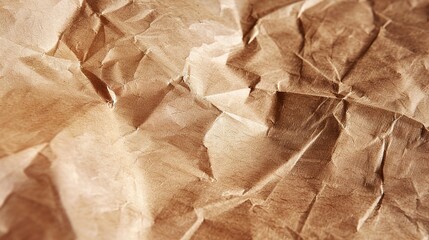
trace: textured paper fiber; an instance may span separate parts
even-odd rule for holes
[[[136,239],[429,239],[429,0],[322,1],[260,0],[0,0],[0,240]]]

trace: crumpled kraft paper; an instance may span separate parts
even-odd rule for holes
[[[0,239],[364,239],[428,239],[429,227],[429,0],[368,1],[218,0],[0,0]]]

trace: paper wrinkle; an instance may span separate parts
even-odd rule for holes
[[[297,233],[301,233],[306,224],[312,210],[317,200],[317,197],[319,194],[324,189],[325,185],[323,185],[319,192],[314,196],[309,205],[302,216],[300,220],[300,224],[297,229]]]
[[[127,166],[133,166],[135,155],[129,155],[122,140],[110,146],[110,150],[104,149],[95,149],[91,151],[84,150],[92,146],[78,143],[84,139],[90,141],[110,141],[111,137],[107,136],[103,138],[93,138],[98,134],[103,137],[103,129],[98,133],[92,132],[92,135],[77,127],[89,117],[99,111],[89,113],[83,118],[73,124],[75,126],[59,135],[50,143],[58,159],[63,159],[63,161],[56,160],[53,167],[56,173],[55,178],[60,185],[61,195],[68,204],[67,213],[71,217],[71,221],[78,234],[85,238],[102,234],[115,233],[117,237],[124,236],[134,239],[140,239],[143,235],[142,229],[146,229],[151,217],[144,204],[147,195],[143,185],[144,180],[137,169],[131,169]],[[118,227],[110,232],[103,229],[108,226],[102,221],[93,221],[98,217],[105,216],[106,221],[117,221]],[[69,141],[75,141],[77,149],[69,152],[65,157],[60,149]],[[105,129],[109,129],[110,122],[113,118],[99,116],[97,121],[91,124],[98,124]],[[83,182],[92,187],[86,191],[82,190],[76,196],[73,186]],[[116,140],[118,132],[111,128],[109,134]],[[78,155],[92,161],[73,161]],[[84,221],[78,217],[88,215],[89,219]],[[97,161],[109,162],[98,167]],[[117,219],[111,217],[120,213],[121,218]],[[109,181],[110,186],[105,186],[104,181]],[[102,202],[112,202],[109,207]],[[78,212],[74,211],[75,207],[83,210]],[[123,161],[114,161],[118,156]],[[83,224],[87,224],[88,228],[82,229]],[[109,191],[112,187],[118,189],[115,191]],[[110,175],[116,176],[112,179],[108,179]],[[105,107],[106,114],[110,112]],[[98,160],[99,156],[103,157]],[[75,137],[69,135],[77,135]],[[90,129],[90,126],[85,126]]]
[[[381,207],[384,195],[383,186],[384,185],[380,185],[380,189],[381,195],[378,197],[376,199],[373,204],[367,211],[359,220],[356,231],[357,230],[358,232],[366,222],[371,216],[372,215],[377,215],[379,210]]]
[[[195,222],[188,230],[180,239],[183,240],[191,239],[194,234],[198,229],[200,227],[204,220],[203,211],[200,209],[196,209],[194,210],[197,217],[197,219]]]
[[[318,139],[321,134],[323,130],[321,130],[317,135],[311,138],[312,139],[308,141],[308,143],[303,146],[301,150],[295,153],[292,157],[292,158],[287,161],[265,178],[260,181],[255,183],[252,189],[249,190],[250,193],[259,190],[272,181],[277,182],[283,177],[287,175],[296,164],[305,152],[312,144],[314,141]]]
[[[1,217],[3,226],[8,226],[8,230],[4,231],[3,237],[7,238],[12,237],[27,238],[29,234],[40,234],[43,230],[31,227],[34,220],[38,216],[43,215],[50,221],[47,223],[40,222],[38,226],[55,226],[56,230],[50,232],[49,234],[52,238],[61,237],[65,239],[73,239],[75,236],[71,228],[70,223],[64,210],[55,185],[50,176],[50,162],[47,157],[46,153],[49,149],[49,144],[41,144],[35,155],[32,156],[28,165],[21,169],[24,178],[14,183],[14,191],[9,193],[0,210]],[[23,232],[17,235],[14,230],[15,226],[21,224],[26,224],[28,232]],[[9,217],[14,208],[19,208],[27,210]],[[11,156],[14,157],[19,157],[20,154]]]
[[[0,182],[4,182],[3,189],[0,199],[0,206],[3,206],[7,196],[11,194],[14,188],[14,185],[21,181],[23,181],[25,178],[23,171],[31,162],[37,155],[41,151],[45,148],[47,144],[43,143],[23,150],[10,156],[2,157],[1,159],[2,167],[3,171],[0,177]]]
[[[376,238],[397,239],[428,239],[428,178],[429,126],[427,70],[428,66],[427,1],[261,1],[207,0],[204,4],[193,1],[103,1],[79,1],[67,0],[42,2],[24,1],[0,3],[0,57],[0,166],[0,238],[27,239],[33,237],[40,239],[244,239],[353,239]]]
[[[352,61],[351,66],[347,68],[345,72],[343,73],[344,77],[339,78],[339,82],[342,79],[347,79],[350,73],[355,66],[358,61],[364,56],[371,47],[374,41],[376,40],[379,33],[378,28],[384,29],[390,22],[389,20],[383,24],[385,25],[379,27],[374,30],[376,30],[375,34],[371,33],[374,37],[371,37],[367,44],[361,48],[360,52],[361,53],[357,54],[356,61]],[[358,98],[352,96],[350,90],[355,89],[359,89],[352,86],[348,87],[347,88],[351,89],[346,91],[348,92],[341,92],[344,87],[336,83],[337,80],[332,80],[335,86],[336,94],[346,95],[359,102],[363,102]],[[309,64],[318,72],[328,80],[332,79],[327,76],[321,71],[298,53],[296,53],[305,63]],[[414,119],[419,120],[413,116],[415,111],[412,110],[410,111],[407,110],[406,112],[400,110],[399,112],[413,118]],[[379,105],[374,105],[387,110],[392,111],[392,108],[390,107],[387,108]],[[338,77],[338,69],[334,68],[334,72]],[[328,58],[328,62],[332,67],[332,63]],[[305,33],[303,33],[303,37],[306,37]],[[301,48],[305,48],[304,44]],[[413,110],[416,107],[412,107]]]

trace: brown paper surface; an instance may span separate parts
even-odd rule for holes
[[[429,239],[429,0],[324,1],[264,0],[0,0],[0,239],[293,239]]]

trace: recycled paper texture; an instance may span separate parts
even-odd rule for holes
[[[0,0],[0,239],[67,239],[344,239],[429,239],[429,0],[296,1],[290,0]]]

